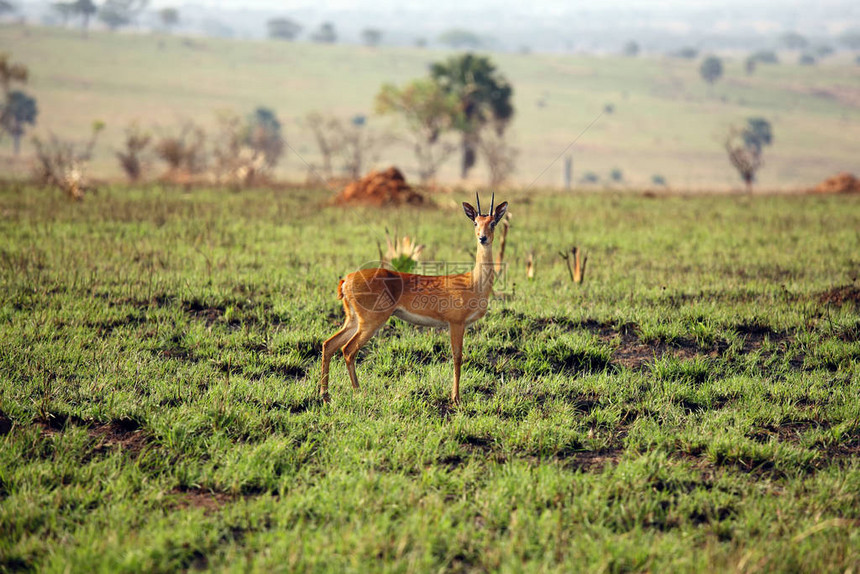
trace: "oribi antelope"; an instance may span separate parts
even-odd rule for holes
[[[485,315],[495,276],[492,248],[495,227],[503,218],[507,210],[507,201],[494,208],[494,193],[488,214],[481,214],[480,201],[476,193],[477,209],[465,201],[462,205],[466,216],[473,222],[477,246],[476,260],[473,270],[460,274],[433,276],[403,273],[382,268],[364,269],[347,275],[338,285],[338,298],[343,301],[345,320],[343,327],[323,343],[320,392],[324,400],[328,398],[329,369],[331,358],[341,348],[353,388],[359,389],[355,365],[356,354],[392,315],[417,326],[449,327],[454,367],[452,401],[458,404],[463,342],[465,328]]]

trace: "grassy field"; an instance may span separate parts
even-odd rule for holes
[[[68,203],[57,194],[21,185],[0,188],[0,470],[0,571],[81,572],[168,572],[203,569],[243,571],[627,571],[846,572],[860,567],[860,197],[653,197],[613,194],[506,193],[512,215],[503,295],[466,335],[462,405],[450,404],[451,365],[447,334],[391,321],[359,356],[363,393],[352,393],[341,358],[332,364],[331,404],[317,397],[320,345],[343,320],[335,292],[338,278],[375,257],[385,227],[412,235],[428,245],[427,259],[469,263],[473,250],[473,229],[456,204],[467,197],[439,196],[435,209],[369,210],[324,207],[329,191],[194,191],[106,188],[81,203]],[[557,251],[576,243],[590,255],[586,283],[573,287]],[[537,280],[526,281],[523,261],[531,249],[537,254]]]
[[[725,77],[710,89],[698,76],[699,63],[656,56],[629,58],[614,56],[492,54],[493,60],[514,85],[516,114],[509,136],[520,150],[516,179],[523,187],[531,184],[610,103],[615,112],[601,116],[573,148],[575,180],[592,171],[606,184],[613,168],[622,170],[626,186],[651,186],[652,175],[662,175],[674,189],[725,189],[741,187],[720,145],[731,125],[742,125],[748,117],[763,116],[773,123],[775,143],[767,152],[759,183],[765,188],[807,188],[838,171],[860,171],[856,142],[860,140],[860,70],[846,54],[813,67],[795,65],[796,54],[783,54],[784,65],[760,66],[753,76],[743,72],[743,57],[727,58]],[[0,48],[31,67],[32,81],[28,89],[37,97],[40,109],[38,133],[55,132],[65,137],[84,138],[94,118],[104,120],[108,127],[96,152],[95,174],[114,177],[121,174],[113,153],[120,147],[125,127],[135,119],[145,125],[174,126],[187,117],[213,127],[216,110],[230,109],[245,115],[260,104],[275,109],[285,124],[285,136],[295,152],[287,154],[281,176],[304,179],[307,169],[302,159],[319,164],[312,137],[299,123],[311,109],[346,116],[372,113],[374,96],[383,82],[403,83],[426,74],[429,63],[445,58],[451,53],[407,48],[369,48],[352,46],[95,33],[83,41],[77,31],[27,27],[0,26]],[[384,150],[380,165],[400,164],[411,177],[416,177],[409,146],[395,144]],[[538,185],[561,185],[561,163],[548,168]],[[5,172],[26,170],[25,163],[9,163],[11,143],[4,142]],[[440,175],[452,181],[457,177],[457,159],[452,157]],[[372,127],[398,130],[388,119],[371,118]],[[475,171],[477,181],[487,181],[482,168]],[[149,174],[153,177],[164,171],[158,166]]]

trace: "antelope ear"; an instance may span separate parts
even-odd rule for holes
[[[476,209],[470,204],[464,201],[462,204],[465,213],[468,218],[474,221],[478,215]]]
[[[494,217],[494,224],[498,224],[506,214],[508,202],[504,202],[496,207]]]

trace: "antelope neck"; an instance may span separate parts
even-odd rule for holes
[[[491,291],[494,277],[494,265],[492,253],[492,243],[485,245],[478,244],[475,267],[472,272],[472,283],[476,291],[481,292],[486,292]]]

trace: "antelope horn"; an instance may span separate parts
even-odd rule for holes
[[[476,192],[476,199],[478,214],[481,215],[481,209],[479,195],[477,191]]]
[[[493,216],[494,214],[494,193],[493,191],[491,202],[491,207],[488,213],[488,215]]]

